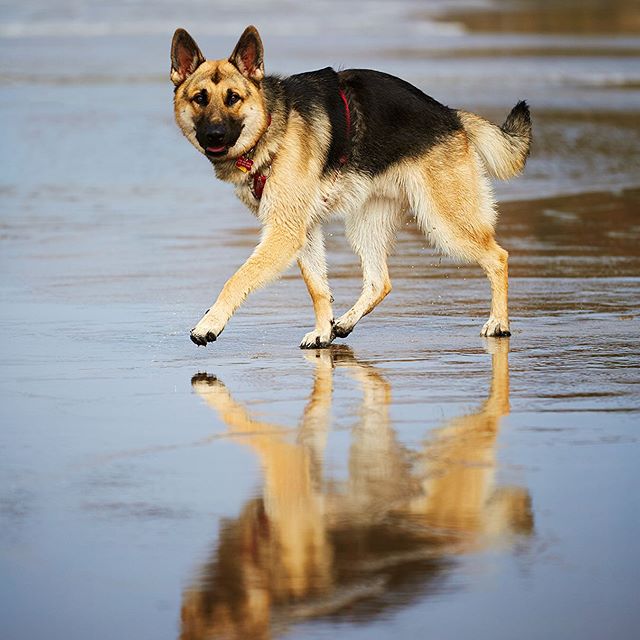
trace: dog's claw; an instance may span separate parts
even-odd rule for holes
[[[192,342],[198,346],[206,346],[207,344],[207,338],[194,334],[192,329],[190,334],[190,338]]]
[[[304,343],[304,342],[300,344],[300,349],[307,350],[311,350],[324,349],[328,348],[332,343],[328,341],[319,341],[319,340],[314,343]]]
[[[217,337],[215,333],[213,332],[208,332],[206,335],[205,340],[208,342],[212,342],[216,341]]]

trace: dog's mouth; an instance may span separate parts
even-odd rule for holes
[[[216,147],[206,147],[205,152],[208,157],[214,158],[218,158],[222,157],[227,154],[229,148],[228,144]]]

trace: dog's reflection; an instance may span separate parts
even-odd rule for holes
[[[534,528],[529,496],[524,489],[494,486],[494,454],[500,419],[509,411],[508,340],[493,344],[490,394],[478,411],[453,420],[434,432],[419,450],[406,448],[397,439],[389,417],[391,386],[374,367],[360,363],[346,346],[311,353],[315,366],[313,388],[297,432],[251,418],[247,410],[233,399],[226,387],[212,376],[197,374],[192,381],[193,387],[216,412],[239,441],[252,447],[260,458],[264,474],[263,496],[247,502],[238,518],[222,522],[218,546],[196,584],[185,591],[182,612],[182,640],[217,638],[244,640],[275,638],[285,635],[293,624],[321,617],[370,620],[373,616],[438,590],[456,556],[499,541],[512,541],[515,534],[529,534]],[[334,369],[343,369],[360,384],[363,393],[357,423],[352,433],[347,480],[338,483],[324,476],[323,455],[329,425]]]

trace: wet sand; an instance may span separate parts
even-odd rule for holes
[[[466,7],[461,3],[462,7],[444,11],[440,18],[445,21],[453,20],[462,22],[468,30],[475,32],[498,33],[590,34],[619,35],[640,34],[640,15],[637,4],[634,0],[617,0],[613,2],[603,2],[599,0],[518,0],[511,2],[502,0],[497,2],[480,3]]]
[[[219,4],[225,21],[195,2],[203,21],[184,22],[170,3],[159,3],[159,20],[143,22],[143,10],[132,5],[127,22],[108,5],[75,15],[73,5],[41,3],[34,10],[16,8],[0,23],[0,112],[3,122],[0,187],[0,611],[4,638],[99,638],[378,639],[401,638],[631,638],[640,626],[637,599],[640,522],[637,494],[640,361],[640,174],[638,162],[640,99],[640,42],[631,28],[564,34],[540,26],[520,34],[498,29],[485,34],[469,20],[417,21],[421,2],[365,9],[368,33],[353,15],[331,23],[331,2],[303,9],[274,1],[261,26],[273,70],[290,72],[327,65],[370,66],[401,74],[439,99],[500,120],[519,97],[532,103],[536,141],[525,176],[496,189],[500,199],[499,242],[510,251],[511,340],[484,340],[478,335],[488,310],[489,287],[479,268],[438,257],[408,217],[389,265],[395,290],[346,340],[325,351],[301,352],[296,345],[314,321],[306,291],[295,271],[250,298],[215,344],[199,350],[188,340],[188,329],[257,242],[256,223],[175,130],[165,74],[171,29],[180,24],[227,50],[248,18],[229,2]],[[361,288],[357,264],[338,221],[327,227],[330,271],[338,311],[344,310]],[[514,7],[491,5],[508,21]],[[630,4],[620,1],[611,15],[624,15]],[[57,36],[59,13],[68,18]]]

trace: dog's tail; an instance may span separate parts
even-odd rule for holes
[[[491,175],[501,179],[508,179],[520,173],[524,168],[531,147],[532,129],[529,108],[525,101],[519,101],[511,111],[502,126],[498,126],[479,116],[469,112],[461,111],[457,112],[473,146],[480,156],[486,168]]]

